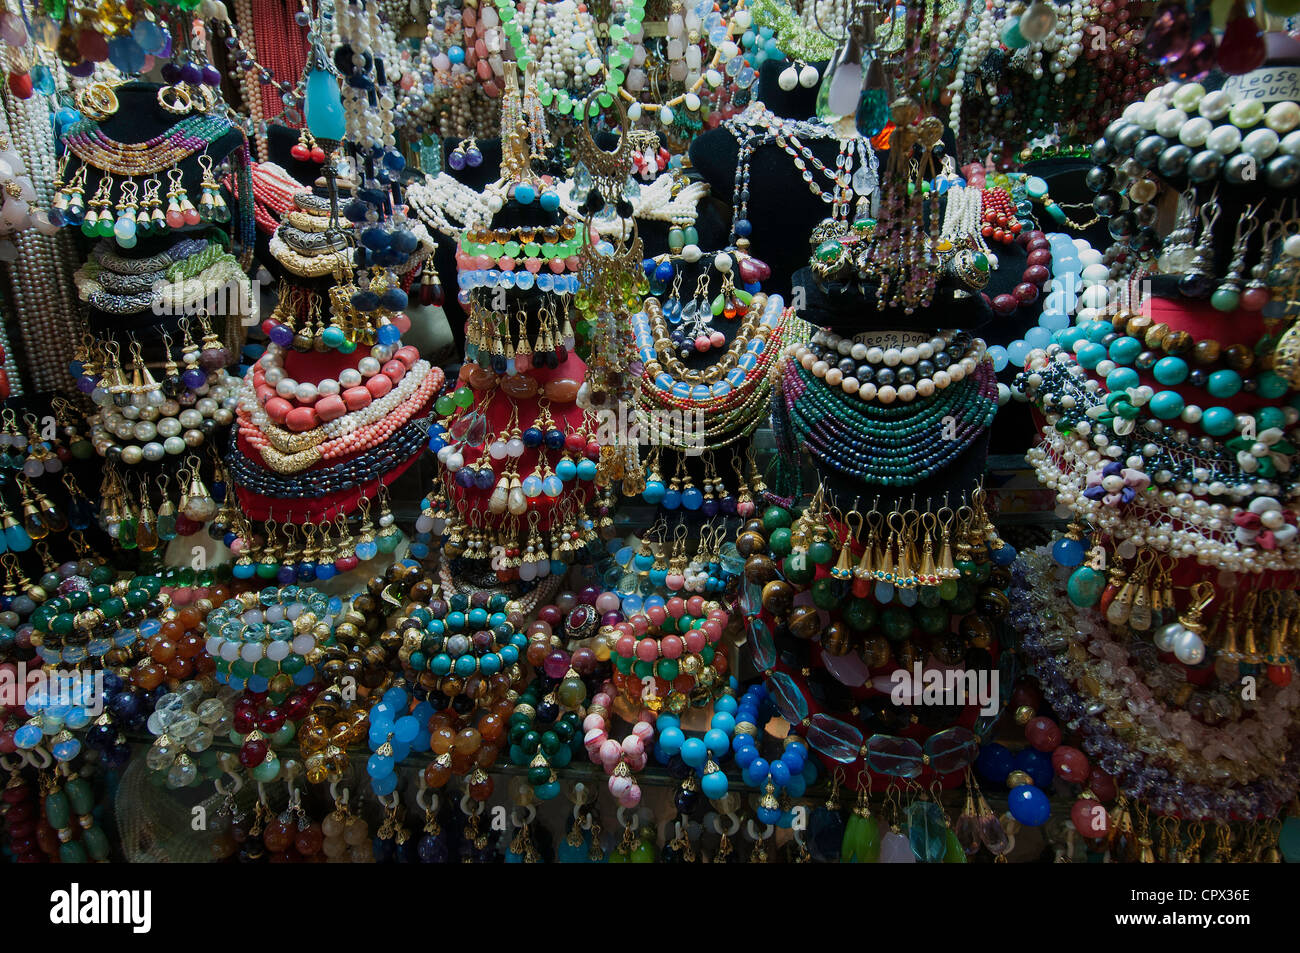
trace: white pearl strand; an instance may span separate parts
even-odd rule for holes
[[[19,324],[26,361],[27,384],[36,391],[57,391],[68,386],[67,367],[71,359],[74,344],[83,334],[75,317],[80,312],[70,279],[78,261],[71,229],[50,227],[52,234],[43,234],[38,227],[25,230],[14,237],[19,257],[7,267],[14,301],[20,303]],[[42,96],[20,101],[5,84],[2,91],[5,111],[11,126],[11,144],[23,159],[37,193],[36,206],[50,208],[56,169],[55,141],[48,104]],[[5,364],[13,396],[21,395],[25,389],[11,348],[7,346]],[[56,84],[64,87],[68,79],[58,58],[41,50],[36,54],[54,73]]]
[[[643,186],[632,200],[634,219],[664,221],[682,227],[696,223],[698,202],[708,193],[707,183],[693,182],[683,187],[676,195],[671,194],[675,177],[670,173],[666,173],[647,186]],[[577,207],[586,196],[575,196],[573,180],[567,179],[559,182],[556,188],[562,210],[572,218],[582,218]],[[631,226],[629,220],[616,218],[599,224],[602,237],[630,238]]]
[[[344,368],[337,379],[325,378],[315,382],[297,380],[289,377],[283,366],[283,357],[285,349],[271,342],[258,360],[263,369],[266,384],[274,388],[279,397],[296,400],[301,404],[312,404],[320,397],[338,395],[345,389],[362,384],[368,379],[380,373],[384,363],[391,359],[396,349],[386,345],[376,345],[371,348],[369,355],[361,358],[355,367]]]
[[[344,81],[341,86],[348,139],[367,149],[375,145],[396,147],[396,139],[392,119],[394,104],[392,88],[399,74],[388,75],[387,68],[397,69],[399,61],[391,29],[379,19],[378,3],[373,0],[369,3],[344,6],[336,11],[335,22],[336,45],[349,44],[353,52],[354,64],[360,66],[364,54],[382,58],[385,62],[388,85],[382,88],[376,87],[379,101],[377,108],[370,108],[367,91],[354,88]]]
[[[132,465],[145,461],[155,462],[167,456],[178,456],[203,445],[207,439],[200,429],[205,419],[211,419],[221,426],[229,425],[233,420],[239,381],[223,372],[212,385],[205,385],[198,400],[190,407],[182,407],[179,402],[165,397],[160,389],[147,393],[148,403],[142,406],[117,407],[106,393],[96,401],[102,408],[88,419],[91,425],[90,440],[99,454],[103,457],[114,442],[122,444],[122,462]]]
[[[1050,413],[1042,443],[1026,455],[1042,483],[1056,490],[1059,503],[1121,543],[1125,551],[1146,545],[1176,556],[1195,556],[1201,565],[1216,566],[1235,572],[1257,572],[1300,568],[1300,547],[1292,544],[1271,551],[1240,545],[1234,537],[1234,517],[1245,508],[1206,500],[1211,487],[1198,484],[1167,485],[1152,494],[1141,494],[1122,509],[1085,497],[1088,473],[1112,460],[1118,461],[1124,451],[1081,424],[1070,437],[1056,432]],[[1043,382],[1033,372],[1043,370],[1053,358],[1038,348],[1027,358],[1031,389]],[[1100,382],[1089,377],[1084,385],[1089,391],[1100,391]],[[1131,457],[1125,464],[1142,470],[1143,460]],[[1056,353],[1054,361],[1072,365],[1067,354]],[[1236,499],[1243,499],[1247,492],[1225,487]],[[1300,412],[1290,410],[1288,426],[1300,419]]]
[[[1043,443],[1026,454],[1041,483],[1055,490],[1062,505],[1107,536],[1118,541],[1125,552],[1145,546],[1179,557],[1195,557],[1199,564],[1235,572],[1257,572],[1300,569],[1300,548],[1293,545],[1271,551],[1239,545],[1234,537],[1233,515],[1242,512],[1242,508],[1215,504],[1170,490],[1159,491],[1155,499],[1143,493],[1121,509],[1083,496],[1091,466],[1078,453],[1078,448],[1051,427],[1045,427]]]
[[[463,184],[444,172],[440,172],[437,176],[426,176],[423,182],[410,184],[405,194],[409,207],[425,224],[450,238],[459,239],[467,227],[487,224],[504,205],[502,197],[494,192],[481,193]]]
[[[1263,121],[1245,133],[1228,118],[1235,100],[1223,90],[1207,92],[1201,84],[1170,82],[1149,91],[1144,99],[1127,104],[1121,117],[1146,129],[1195,149],[1203,148],[1227,158],[1241,150],[1262,163],[1276,152],[1294,156],[1300,154],[1300,105],[1286,100],[1273,103],[1265,112]]]

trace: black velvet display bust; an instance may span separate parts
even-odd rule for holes
[[[748,219],[755,226],[750,237],[750,251],[773,269],[765,290],[781,294],[790,301],[793,273],[807,263],[809,252],[807,237],[815,226],[830,215],[830,206],[813,196],[789,156],[777,144],[756,148],[751,156]],[[713,197],[725,207],[735,206],[734,189],[739,143],[729,130],[720,127],[697,136],[688,150],[692,164],[709,184]],[[758,99],[779,116],[792,119],[807,119],[815,115],[816,89],[798,87],[789,92],[781,90],[777,79],[784,65],[770,61],[761,67]],[[839,148],[835,139],[816,139],[804,143],[819,160],[833,168]]]

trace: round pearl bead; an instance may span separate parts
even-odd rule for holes
[[[1284,135],[1300,125],[1300,104],[1289,101],[1276,103],[1267,110],[1264,119],[1265,125],[1270,129],[1280,135]]]
[[[1216,121],[1229,114],[1232,104],[1231,97],[1219,89],[1201,97],[1198,106],[1200,115],[1210,120]]]

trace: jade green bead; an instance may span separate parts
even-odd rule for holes
[[[897,642],[902,641],[910,636],[914,627],[912,615],[907,608],[897,605],[890,605],[881,614],[880,623],[885,635],[890,641]]]
[[[790,512],[786,508],[775,506],[769,506],[763,513],[762,519],[765,530],[769,533],[779,528],[790,526],[792,521]]]
[[[813,564],[820,565],[824,565],[829,562],[834,558],[834,550],[830,543],[823,541],[818,541],[811,544],[808,551],[808,557]]]
[[[70,826],[70,808],[65,791],[56,791],[46,796],[45,803],[46,818],[51,826],[57,829],[64,829]]]
[[[875,606],[869,599],[852,599],[844,611],[844,619],[850,627],[858,631],[866,631],[876,624],[878,614]]]

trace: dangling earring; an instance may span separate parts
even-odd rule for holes
[[[461,140],[448,157],[448,164],[454,171],[461,171],[467,168],[477,168],[482,164],[483,156],[477,145],[474,137],[470,136],[466,139]]]
[[[213,173],[213,163],[211,157],[205,154],[199,157],[199,163],[203,173],[200,185],[201,193],[199,212],[202,221],[207,222],[225,223],[230,221],[231,214],[224,198],[221,194],[221,188]]]
[[[1236,224],[1234,233],[1232,258],[1227,272],[1223,280],[1211,296],[1211,305],[1220,312],[1229,313],[1237,310],[1241,300],[1241,292],[1249,243],[1259,223],[1257,216],[1262,201],[1253,206],[1249,206],[1243,211]]]

